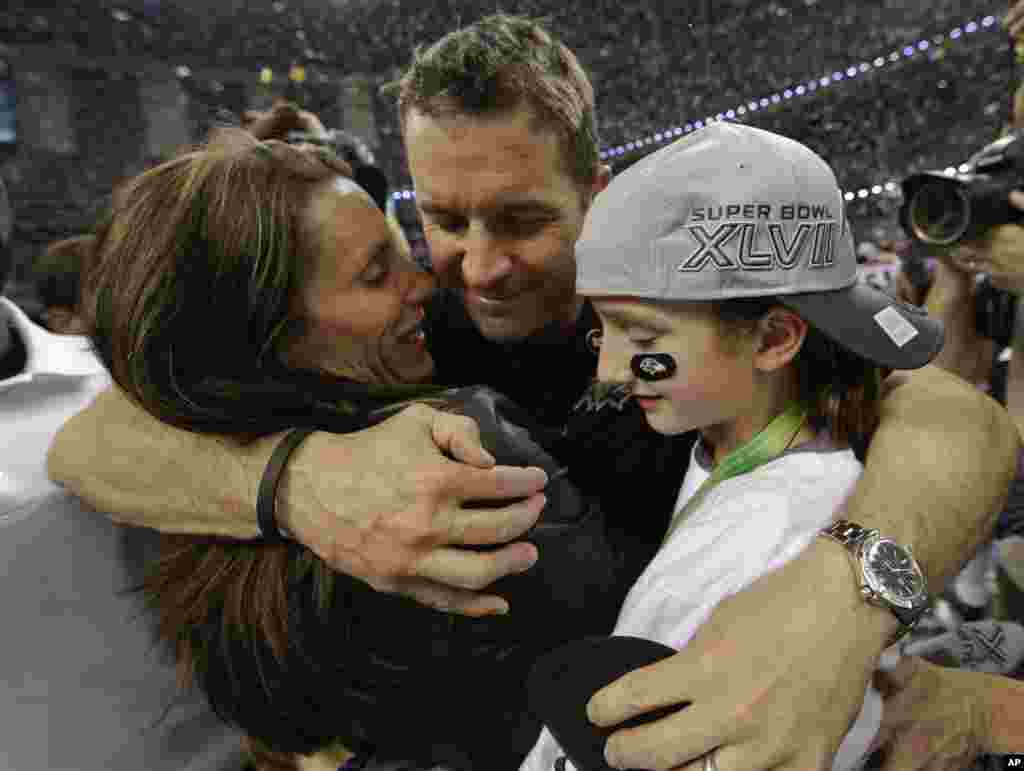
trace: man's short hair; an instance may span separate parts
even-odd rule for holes
[[[8,278],[13,266],[13,250],[11,245],[13,226],[13,211],[2,179],[0,179],[0,294],[3,293]]]
[[[599,163],[594,93],[591,82],[574,54],[538,21],[520,16],[496,14],[449,33],[429,47],[419,46],[414,52],[412,62],[401,79],[384,87],[388,93],[397,94],[400,123],[404,132],[406,119],[410,108],[433,117],[448,114],[490,115],[513,111],[524,105],[531,109],[539,127],[555,131],[560,139],[568,173],[579,183],[588,187],[595,180]]]

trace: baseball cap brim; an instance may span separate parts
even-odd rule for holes
[[[924,310],[900,301],[866,284],[856,283],[846,288],[832,291],[779,296],[778,301],[798,313],[809,323],[835,342],[866,359],[888,369],[899,370],[917,369],[926,365],[938,354],[944,344],[944,328],[942,322],[927,315]]]

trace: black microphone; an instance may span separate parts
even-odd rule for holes
[[[637,716],[614,727],[600,728],[591,723],[586,714],[586,705],[595,693],[627,673],[674,655],[678,651],[668,646],[651,640],[626,636],[584,638],[559,647],[541,657],[535,663],[526,682],[530,710],[546,725],[577,771],[613,771],[603,758],[606,739],[615,731],[656,721],[687,706],[690,702],[667,706]]]

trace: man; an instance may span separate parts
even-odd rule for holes
[[[220,723],[197,696],[186,698],[177,691],[174,668],[159,658],[141,597],[130,590],[140,577],[142,564],[153,545],[155,533],[118,529],[106,517],[86,509],[45,478],[45,451],[61,424],[109,385],[109,379],[84,337],[52,334],[30,321],[18,307],[0,295],[0,579],[0,605],[4,610],[3,655],[0,661],[0,709],[4,716],[0,737],[0,768],[4,771],[106,771],[239,769],[242,762],[238,736]],[[4,187],[0,181],[0,293],[11,268],[11,212]]]
[[[565,434],[562,451],[575,481],[600,498],[635,571],[658,546],[693,438],[667,442],[644,427],[642,416],[621,389],[593,385],[600,331],[592,310],[574,296],[574,245],[589,205],[610,175],[598,159],[592,86],[573,55],[534,22],[501,16],[480,21],[419,52],[398,87],[403,136],[435,269],[447,287],[430,307],[428,335],[442,381],[493,384]],[[863,603],[845,550],[821,538],[799,559],[721,605],[686,651],[618,681],[591,700],[591,719],[607,727],[661,706],[688,701],[691,707],[639,729],[617,731],[608,741],[607,756],[615,767],[644,768],[801,769],[826,767],[859,707],[876,658],[900,626],[890,612]],[[417,406],[366,432],[342,436],[313,435],[290,460],[278,499],[280,524],[334,566],[385,591],[400,592],[454,612],[480,614],[502,609],[502,599],[474,593],[498,577],[528,568],[537,555],[534,546],[520,541],[495,550],[465,550],[466,545],[505,543],[521,535],[539,515],[545,478],[535,470],[488,468],[467,422]],[[999,407],[934,368],[893,380],[862,480],[843,515],[913,548],[933,585],[941,586],[985,536],[1012,477],[1018,437]],[[112,391],[66,427],[51,451],[51,474],[122,521],[164,530],[256,536],[255,490],[278,435],[240,448],[222,440],[181,433],[158,424]],[[469,500],[526,499],[489,510],[462,507]],[[443,459],[434,445],[477,468]]]

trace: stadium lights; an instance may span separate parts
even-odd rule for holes
[[[900,184],[895,180],[890,180],[883,183],[877,183],[871,186],[852,191],[853,190],[843,192],[843,197],[846,202],[851,202],[881,195],[900,195]],[[392,197],[396,200],[409,200],[415,198],[415,192],[407,190],[392,192]],[[944,173],[949,174],[955,174],[957,170],[955,167],[948,167]]]
[[[899,193],[899,184],[894,180],[890,180],[883,183],[878,183],[869,187],[862,188],[856,191],[844,191],[843,197],[846,202],[852,202],[859,199],[861,200],[880,195]],[[402,191],[396,191],[392,193],[392,198],[396,200],[409,200],[415,198],[415,191],[404,190]],[[957,170],[951,167],[945,173],[955,173]]]
[[[743,104],[713,117],[686,123],[681,127],[660,131],[646,138],[642,138],[600,151],[601,160],[619,157],[647,145],[660,144],[702,128],[716,120],[735,120],[763,108],[797,97],[808,96],[835,83],[868,72],[872,68],[881,69],[904,58],[911,58],[920,53],[930,49],[932,45],[941,46],[947,38],[958,41],[964,34],[969,34],[996,26],[997,17],[989,15],[979,21],[970,21],[961,27],[954,28],[947,34],[937,33],[931,40],[923,39],[888,54],[875,57],[870,64],[866,61],[805,82],[785,89],[768,97],[750,98]],[[897,192],[898,186],[893,180],[883,184],[844,193],[845,201],[851,201],[875,195]],[[394,199],[410,199],[415,196],[411,190],[393,192]],[[185,66],[177,68],[178,76],[184,78],[192,74]],[[956,175],[958,168],[949,166],[944,173],[951,176]]]
[[[948,35],[941,33],[935,35],[930,39],[922,39],[886,55],[879,55],[869,62],[860,62],[796,85],[787,86],[782,92],[759,98],[750,98],[738,106],[716,116],[717,120],[732,120],[796,97],[809,95],[843,80],[850,79],[874,69],[881,69],[892,63],[911,58],[936,46],[942,45],[947,39],[958,40],[965,34],[970,34],[984,28],[996,27],[996,16],[988,15],[979,22],[972,21],[951,30]],[[627,143],[601,151],[601,159],[617,156],[641,146],[634,142],[632,147]],[[703,128],[712,118],[685,125],[684,133]],[[656,143],[665,142],[677,135],[663,130],[660,141],[654,136]]]

